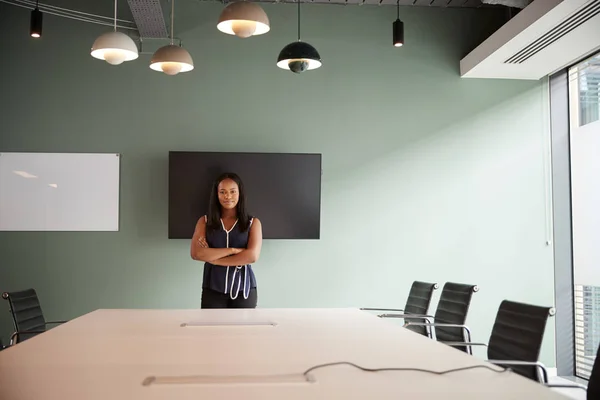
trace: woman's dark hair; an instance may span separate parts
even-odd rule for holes
[[[214,230],[218,230],[222,229],[221,218],[221,205],[218,198],[218,186],[223,180],[230,179],[234,181],[237,185],[239,198],[236,207],[236,212],[238,220],[237,224],[242,232],[248,230],[250,223],[250,219],[246,207],[246,196],[243,183],[240,177],[234,173],[229,172],[221,174],[214,182],[211,191],[211,192],[207,217],[207,229]]]

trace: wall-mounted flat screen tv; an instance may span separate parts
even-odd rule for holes
[[[188,239],[192,237],[197,220],[203,215],[207,213],[211,188],[215,179],[223,172],[233,172],[239,175],[243,182],[246,191],[248,211],[250,215],[258,217],[262,223],[264,239],[320,239],[320,231],[322,154],[266,153],[209,152],[172,151],[169,154],[169,190],[168,238],[173,239]]]

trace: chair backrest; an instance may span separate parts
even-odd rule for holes
[[[427,315],[433,295],[434,290],[438,288],[438,284],[418,281],[414,281],[411,287],[404,309],[404,314],[412,314]],[[422,326],[412,325],[407,325],[406,328],[423,335],[427,335],[426,327]],[[417,319],[405,318],[405,322],[423,322],[423,319]]]
[[[434,318],[434,323],[449,324],[464,325],[466,321],[471,301],[472,296],[478,289],[477,285],[448,282],[443,287]],[[460,328],[450,327],[435,327],[435,333],[437,341],[456,342],[464,342],[466,339],[464,334],[465,330]],[[455,347],[455,348],[466,352],[468,349],[461,347]]]
[[[21,291],[3,293],[2,297],[8,301],[14,324],[15,331],[23,332],[24,331],[45,331],[46,323],[36,291],[32,288]],[[35,332],[30,334],[23,334],[19,335],[18,340],[23,341],[36,335]]]
[[[499,307],[488,345],[488,359],[493,360],[506,360],[534,362],[538,361],[548,318],[553,308],[533,305],[504,300]],[[537,381],[538,377],[537,367],[506,365],[518,374]]]
[[[599,346],[595,360],[593,365],[588,384],[587,395],[587,400],[596,400],[600,399],[600,346]]]

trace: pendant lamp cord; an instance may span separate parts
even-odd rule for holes
[[[174,4],[175,0],[171,0],[172,5],[171,14],[171,45],[173,45],[173,35],[174,17]]]
[[[399,4],[399,0],[397,2],[397,19],[399,19],[399,9],[400,11]]]
[[[38,9],[39,4],[39,0],[37,0],[36,3],[36,9]]]
[[[297,11],[298,17],[298,41],[300,41],[300,0],[298,0],[298,13]]]
[[[114,5],[114,30],[116,33],[117,29],[117,0],[115,0]]]

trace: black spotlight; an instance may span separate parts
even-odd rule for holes
[[[42,36],[43,14],[39,9],[36,2],[36,8],[31,12],[30,27],[30,36],[34,38],[39,38]]]

